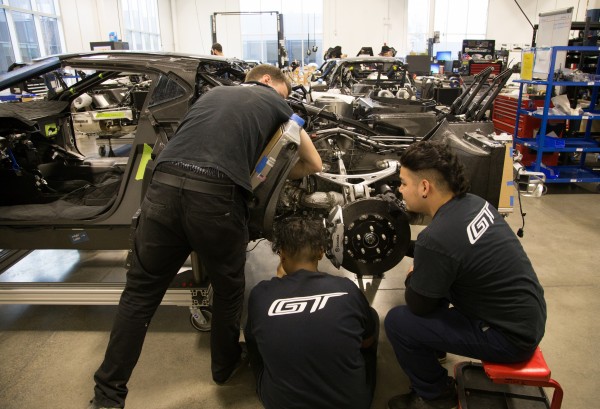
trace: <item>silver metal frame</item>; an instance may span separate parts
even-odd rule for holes
[[[126,283],[58,283],[54,282],[40,283],[11,282],[9,283],[0,283],[0,304],[72,305],[117,305]],[[198,303],[194,298],[202,289],[191,289],[168,289],[162,301],[162,305],[184,306],[188,307]]]

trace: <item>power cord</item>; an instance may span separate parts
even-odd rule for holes
[[[248,253],[254,250],[258,245],[261,242],[267,239],[263,238],[261,239],[259,239],[256,243],[251,249],[245,251]]]
[[[517,196],[519,204],[519,209],[521,216],[522,220],[522,224],[521,228],[518,229],[516,233],[519,238],[522,238],[524,235],[525,219],[526,213],[524,213],[522,208],[521,193],[519,186],[520,173],[521,169],[518,169],[516,178],[513,182],[516,184]]]

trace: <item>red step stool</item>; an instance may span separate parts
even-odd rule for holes
[[[562,407],[563,391],[559,383],[551,378],[551,372],[546,363],[539,346],[528,361],[511,364],[505,364],[482,361],[481,365],[467,362],[459,363],[455,368],[455,375],[457,380],[459,399],[459,408],[468,409],[466,404],[471,403],[471,409],[484,408],[488,409],[495,405],[503,408],[509,405],[506,401],[511,400],[511,405],[518,401],[525,402],[521,407],[534,408],[542,407],[548,408],[546,395],[542,388],[549,387],[554,389],[552,400],[549,409],[558,409]],[[497,405],[501,400],[503,405]]]

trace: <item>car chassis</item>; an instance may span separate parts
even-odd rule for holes
[[[50,86],[46,101],[15,104],[0,104],[0,141],[1,179],[14,187],[4,199],[0,220],[0,249],[130,249],[145,184],[151,174],[153,160],[174,133],[180,120],[194,101],[214,86],[236,85],[242,82],[246,67],[242,61],[213,57],[194,57],[145,53],[106,52],[54,57],[38,63],[36,72],[26,67],[11,78],[0,82],[1,88],[26,84],[30,75],[37,78],[68,67],[77,67],[71,71],[80,80],[72,85],[60,78],[58,90]],[[308,215],[328,219],[332,239],[327,255],[334,265],[363,276],[381,277],[404,257],[410,240],[410,223],[418,222],[417,216],[405,213],[405,217],[391,217],[389,200],[402,209],[401,198],[397,192],[400,155],[409,144],[422,139],[443,140],[463,155],[471,175],[478,175],[474,191],[499,208],[501,191],[512,177],[507,176],[506,163],[513,164],[507,146],[487,137],[494,131],[489,122],[451,123],[441,119],[427,134],[387,133],[380,130],[397,129],[408,118],[404,113],[388,114],[379,119],[379,128],[365,122],[339,116],[309,102],[291,97],[290,107],[307,121],[306,128],[323,160],[324,171],[297,181],[288,181],[286,176],[296,160],[297,145],[291,143],[285,146],[267,180],[257,188],[250,204],[250,239],[270,238],[275,223],[290,215]],[[57,304],[71,303],[114,304],[123,288],[122,284],[3,283],[0,287],[0,303]],[[201,261],[192,253],[192,270],[179,276],[163,300],[164,304],[189,305],[189,295],[192,291],[192,325],[206,331],[210,317],[210,289],[202,272]],[[35,214],[65,197],[57,188],[74,183],[64,176],[74,174],[83,175],[84,183],[75,190],[97,190],[99,184],[117,178],[111,195],[97,214],[82,214],[77,218],[64,216],[78,213],[70,206],[66,212],[41,217]],[[74,130],[111,138],[134,134],[129,157],[86,158],[77,150]],[[18,196],[25,180],[29,187],[29,197]],[[17,210],[12,219],[6,219],[11,210]],[[29,106],[41,108],[27,111]]]

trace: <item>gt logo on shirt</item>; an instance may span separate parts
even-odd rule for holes
[[[324,308],[329,298],[342,296],[348,294],[347,292],[335,292],[337,293],[332,293],[309,296],[281,299],[274,300],[269,309],[268,314],[270,316],[293,314],[302,313],[311,302],[312,306],[309,313],[311,313]]]
[[[490,225],[494,223],[494,216],[489,208],[490,204],[486,202],[484,206],[475,218],[471,221],[467,227],[467,233],[471,244],[475,244],[476,241],[486,232]]]

